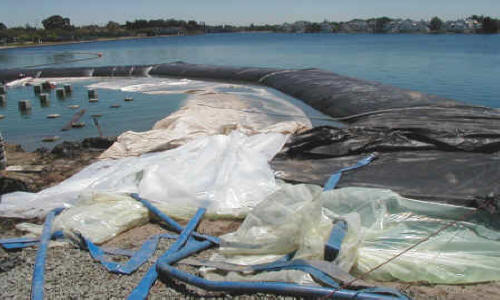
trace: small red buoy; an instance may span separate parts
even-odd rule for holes
[[[98,53],[98,57],[102,57],[104,55],[102,53]]]

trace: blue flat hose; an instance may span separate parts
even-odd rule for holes
[[[8,250],[26,248],[26,247],[35,246],[39,244],[39,238],[26,238],[22,237],[20,238],[16,238],[0,239],[0,246]],[[57,231],[52,234],[51,238],[54,239],[59,239],[64,238],[64,235],[62,231]]]
[[[152,237],[142,244],[142,245],[138,251],[131,253],[122,249],[107,249],[99,247],[86,238],[82,237],[86,245],[89,252],[94,259],[98,261],[109,271],[113,273],[128,275],[134,272],[152,256],[156,250],[160,238],[171,238],[175,239],[179,236],[168,234],[160,234]],[[112,254],[130,256],[129,260],[123,263],[119,263],[108,260],[106,254]]]
[[[44,297],[44,277],[46,256],[48,245],[51,239],[51,232],[52,224],[55,218],[64,208],[58,208],[51,211],[46,217],[44,225],[39,244],[40,244],[39,248],[37,252],[32,280],[31,295],[31,300],[42,300]]]
[[[338,171],[332,175],[331,176],[325,184],[324,187],[324,191],[326,191],[333,190],[336,186],[340,180],[343,172],[359,168],[367,165],[371,162],[376,158],[376,154],[372,154],[367,157],[359,161],[355,164],[352,166],[344,168]]]
[[[186,243],[197,226],[206,211],[204,208],[200,208],[195,215],[189,222],[182,231],[179,236],[179,237],[169,248],[158,260],[159,261],[165,260],[171,255],[175,253],[181,249]],[[133,300],[138,299],[146,299],[150,289],[156,280],[158,276],[156,263],[150,267],[148,271],[139,284],[131,293],[128,298]],[[207,241],[207,243],[212,244],[211,242]]]

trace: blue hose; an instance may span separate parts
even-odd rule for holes
[[[269,293],[269,294],[288,295],[298,297],[319,297],[332,296],[333,299],[350,299],[369,300],[382,299],[399,300],[408,299],[407,297],[399,293],[383,289],[378,291],[361,291],[345,290],[312,286],[308,286],[288,283],[270,282],[240,282],[218,281],[210,281],[177,269],[164,260],[158,263],[158,271],[162,280],[171,279],[175,279],[205,290],[235,293],[240,294]]]
[[[128,275],[134,272],[152,256],[156,250],[160,238],[170,238],[177,239],[178,235],[166,234],[160,234],[152,237],[142,244],[141,248],[137,252],[131,253],[122,249],[115,249],[111,250],[99,247],[86,238],[82,237],[83,240],[86,245],[89,252],[94,259],[98,261],[109,271],[113,273]],[[113,254],[130,256],[130,259],[124,263],[119,263],[107,260],[107,254]]]
[[[157,270],[160,280],[166,281],[172,278],[198,287],[206,290],[215,291],[239,293],[269,293],[281,295],[286,295],[308,297],[316,297],[332,295],[334,299],[359,299],[366,300],[379,299],[404,300],[409,299],[397,291],[390,289],[370,289],[357,291],[345,290],[331,288],[308,286],[288,283],[268,282],[234,282],[210,281],[188,273],[179,270],[171,266],[171,264],[211,246],[209,241],[199,242],[195,240],[190,240],[186,246],[177,252],[167,257],[160,258],[157,263]],[[276,266],[286,263],[285,261],[276,262]],[[260,265],[261,268],[266,269],[265,265]],[[272,267],[272,264],[267,265]]]
[[[333,190],[336,186],[340,180],[343,172],[359,168],[367,165],[376,158],[376,154],[372,154],[367,157],[359,161],[355,164],[352,166],[344,168],[338,171],[331,176],[325,184],[324,187],[324,191]]]
[[[171,255],[175,253],[181,249],[185,245],[206,211],[204,208],[200,208],[192,219],[188,223],[180,234],[179,237],[170,247],[158,260],[159,261],[166,259]],[[139,299],[146,299],[148,294],[151,287],[157,279],[158,275],[155,263],[148,271],[139,284],[131,293],[128,298],[132,300]],[[207,241],[208,244],[212,242]]]
[[[22,237],[20,238],[16,238],[0,239],[0,246],[1,246],[7,250],[19,249],[38,245],[40,240],[39,238],[26,238]],[[57,231],[52,234],[51,239],[59,239],[64,238],[64,235],[62,231]]]
[[[40,244],[39,248],[37,252],[32,280],[31,295],[31,300],[42,300],[44,297],[44,276],[46,255],[49,243],[51,239],[51,232],[52,224],[55,218],[64,208],[56,208],[49,213],[46,217],[42,233],[40,239]]]

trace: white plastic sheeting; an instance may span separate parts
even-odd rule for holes
[[[17,192],[3,195],[0,204],[0,216],[28,218],[41,217],[54,208],[64,206],[68,207],[75,204],[80,193],[86,191],[96,191],[116,193],[138,193],[143,197],[153,202],[172,216],[186,218],[193,214],[198,207],[206,207],[209,214],[238,216],[246,213],[276,189],[276,185],[273,172],[268,163],[283,146],[287,139],[286,135],[275,133],[247,136],[234,130],[230,135],[218,135],[199,138],[181,147],[172,150],[115,160],[108,159],[96,162],[59,184],[38,193]]]
[[[86,238],[97,244],[103,243],[113,238],[119,234],[132,228],[145,224],[149,221],[149,211],[140,203],[134,199],[126,195],[121,195],[97,192],[81,193],[77,203],[72,207],[63,211],[54,221],[53,231],[62,230],[66,236],[71,236],[75,233],[80,233]]]
[[[479,211],[465,221],[460,221],[463,215],[471,212],[470,208],[406,199],[389,190],[362,188],[345,188],[321,193],[319,187],[304,185],[292,185],[284,184],[281,189],[261,203],[249,214],[237,232],[222,236],[231,246],[223,247],[212,259],[218,261],[245,264],[251,264],[271,261],[280,255],[297,250],[296,258],[323,259],[324,245],[330,233],[333,219],[345,219],[348,224],[348,231],[342,245],[339,256],[333,263],[355,275],[363,274],[439,229],[445,224],[455,221],[458,222],[402,256],[369,274],[367,278],[382,281],[426,282],[448,284],[460,284],[500,280],[500,252],[500,227],[494,217],[484,212]]]
[[[120,135],[115,143],[99,157],[101,158],[119,158],[175,148],[201,136],[220,134],[227,134],[234,130],[238,130],[248,135],[273,132],[288,134],[297,133],[311,128],[310,120],[301,109],[287,101],[276,96],[263,87],[235,85],[188,80],[187,79],[177,80],[161,78],[142,78],[138,79],[121,79],[105,80],[91,85],[90,88],[97,88],[118,89],[125,92],[139,92],[151,94],[185,93],[189,94],[188,100],[182,108],[156,123],[150,131],[142,132],[128,131]]]

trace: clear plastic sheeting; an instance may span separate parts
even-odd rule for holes
[[[224,235],[223,239],[230,245],[234,243],[237,245],[241,244],[241,247],[221,247],[221,253],[236,255],[262,254],[269,255],[285,255],[300,249],[295,258],[313,259],[322,257],[322,251],[316,252],[318,248],[309,244],[317,240],[321,249],[328,236],[328,232],[334,224],[321,214],[320,187],[313,185],[294,185],[282,184],[280,189],[252,210],[236,232]]]
[[[0,216],[25,218],[42,217],[52,209],[58,207],[69,207],[77,203],[80,192],[97,191],[115,193],[137,193],[149,200],[170,215],[181,218],[187,218],[194,213],[195,208],[206,207],[210,214],[236,216],[245,214],[276,189],[274,174],[268,163],[286,142],[287,135],[273,133],[248,136],[234,130],[230,135],[218,135],[199,138],[181,147],[172,150],[115,160],[108,159],[96,162],[59,184],[38,193],[18,192],[2,195],[0,206]]]
[[[323,255],[323,248],[333,224],[321,211],[321,187],[313,185],[300,185],[280,184],[280,189],[259,204],[249,213],[237,231],[222,236],[224,243],[219,252],[213,255],[211,260],[242,265],[252,265],[272,262],[292,252],[297,251],[294,258],[313,259],[321,259]],[[314,282],[308,273],[295,270],[286,270],[258,273],[247,273],[230,272],[222,273],[212,268],[203,269],[203,276],[210,280],[275,281],[291,282],[303,284],[310,284]]]
[[[483,211],[478,211],[464,221],[460,221],[465,215],[469,215],[472,209],[457,206],[406,199],[391,191],[365,188],[344,188],[322,194],[325,214],[331,217],[341,217],[346,214],[357,213],[360,218],[360,243],[356,252],[354,247],[347,247],[343,244],[342,252],[356,254],[353,267],[353,274],[358,275],[370,270],[435,232],[443,226],[457,220],[456,225],[451,226],[393,261],[370,273],[368,278],[381,281],[425,282],[447,284],[462,284],[500,280],[500,254],[498,250],[500,246],[500,227],[497,220],[498,218]],[[349,227],[356,226],[350,222]]]
[[[272,93],[267,89],[262,87],[195,81],[184,79],[179,80],[152,78],[140,78],[138,79],[120,79],[106,80],[91,85],[90,88],[97,88],[118,89],[125,92],[138,92],[152,94],[186,93],[190,95],[186,103],[180,110],[157,122],[150,131],[142,132],[127,131],[119,136],[117,141],[99,157],[102,158],[119,158],[175,148],[201,136],[220,134],[227,134],[234,130],[238,130],[248,135],[260,133],[276,132],[286,134],[299,133],[311,128],[311,122],[304,112],[296,106]]]
[[[130,229],[147,223],[149,219],[148,209],[132,198],[126,195],[109,194],[109,193],[90,192],[81,194],[77,203],[72,207],[63,211],[61,214],[56,217],[52,231],[63,231],[66,236],[72,236],[75,232],[97,244],[101,244]]]
[[[444,204],[426,202],[404,198],[389,190],[362,188],[344,188],[321,193],[320,187],[312,185],[295,185],[283,184],[281,189],[262,202],[250,213],[237,231],[221,237],[227,242],[211,260],[247,265],[267,262],[275,260],[277,256],[297,251],[294,258],[313,259],[322,259],[325,243],[330,233],[334,220],[343,219],[348,223],[348,230],[343,242],[339,257],[332,263],[356,276],[365,273],[451,222],[458,222],[415,248],[367,275],[366,279],[385,281],[423,282],[447,284],[462,284],[500,280],[500,255],[498,251],[500,244],[500,226],[495,217],[483,211],[474,212],[471,217],[461,222],[462,217],[469,214],[474,209]]]

